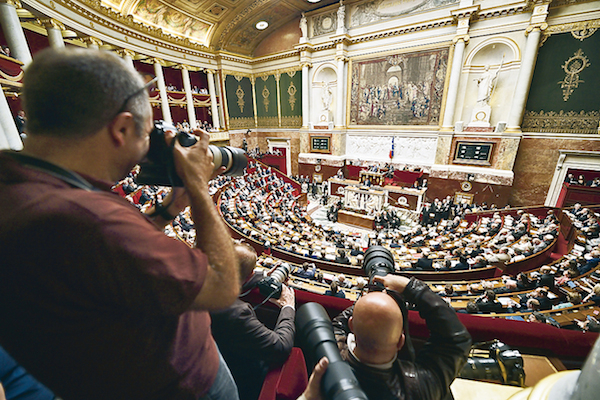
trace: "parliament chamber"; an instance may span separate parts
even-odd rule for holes
[[[394,273],[419,278],[454,309],[476,343],[497,339],[526,355],[527,387],[553,372],[580,368],[598,337],[600,311],[600,102],[596,93],[600,71],[600,0],[416,0],[412,1],[190,0],[4,0],[0,2],[0,86],[0,149],[20,150],[28,132],[18,121],[23,71],[41,49],[69,47],[101,49],[117,54],[149,80],[158,78],[150,96],[154,119],[168,122],[183,131],[208,130],[212,145],[242,147],[249,157],[243,176],[218,176],[210,182],[210,193],[233,238],[251,245],[259,255],[257,270],[269,271],[284,265],[291,270],[287,283],[295,289],[297,305],[318,301],[332,318],[359,298],[369,278],[363,269],[364,253],[372,246],[384,246],[394,258]],[[286,365],[268,374],[259,399],[294,398],[303,391],[308,378],[301,349],[295,347]],[[135,171],[112,189],[144,210],[169,193],[169,188],[137,184]],[[193,247],[196,238],[189,209],[178,215],[164,233]],[[427,326],[415,311],[409,311],[410,334],[417,344],[429,337]],[[272,325],[277,315],[268,302],[258,314]],[[256,290],[249,295],[255,305],[265,300]],[[309,279],[301,272],[313,270]],[[339,295],[329,295],[334,285]]]

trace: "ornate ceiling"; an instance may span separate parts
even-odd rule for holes
[[[252,55],[255,48],[260,42],[279,28],[293,20],[299,19],[301,13],[317,9],[337,2],[339,0],[322,0],[316,3],[311,3],[305,0],[101,0],[101,4],[125,16],[131,15],[135,21],[160,29],[164,32],[178,37],[187,39],[194,43],[206,46],[213,50],[222,50],[245,55]],[[257,30],[256,23],[260,21],[265,21],[270,25],[264,30]]]

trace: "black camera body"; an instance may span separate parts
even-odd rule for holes
[[[349,365],[342,359],[336,343],[330,318],[322,305],[315,303],[306,303],[297,310],[296,317],[297,336],[300,340],[302,348],[313,366],[324,356],[328,358],[329,364],[322,379],[321,387],[326,399],[331,400],[368,400],[353,372]]]
[[[265,297],[278,299],[281,297],[282,287],[283,282],[287,279],[291,271],[291,266],[286,263],[282,263],[270,274],[272,275],[266,277],[257,283],[257,286],[261,295],[265,296]]]
[[[185,186],[176,173],[173,156],[172,148],[167,145],[165,141],[165,131],[173,131],[177,133],[176,138],[183,148],[192,146],[197,142],[197,138],[189,133],[177,130],[174,126],[163,121],[159,121],[154,123],[154,128],[150,134],[150,146],[145,160],[140,163],[140,172],[136,178],[137,184],[182,187]],[[208,145],[213,157],[213,162],[216,170],[222,167],[226,168],[224,175],[235,176],[243,175],[247,162],[246,154],[243,150],[229,146],[223,147],[219,147],[212,145]]]
[[[466,364],[463,368],[458,376],[467,379],[479,380],[515,386],[524,387],[525,377],[523,358],[518,350],[512,349],[502,342],[496,340],[488,347],[489,357],[469,357]]]

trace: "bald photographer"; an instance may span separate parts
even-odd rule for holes
[[[422,282],[417,279],[388,274],[384,276],[375,276],[374,281],[385,286],[385,291],[373,291],[361,297],[355,304],[344,311],[333,320],[334,333],[343,359],[349,363],[362,388],[370,399],[386,400],[399,399],[444,399],[450,392],[450,385],[465,363],[471,344],[470,336],[451,308]],[[412,304],[426,322],[430,332],[430,337],[427,342],[416,354],[414,360],[403,359],[399,352],[405,345],[405,329],[400,304],[405,301]]]

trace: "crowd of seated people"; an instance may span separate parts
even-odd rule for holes
[[[568,173],[566,177],[565,178],[565,183],[567,183],[573,185],[593,187],[600,187],[600,177],[595,177],[591,180],[587,180],[585,176],[580,174],[576,178],[573,173]]]
[[[582,207],[578,202],[572,209],[566,209],[565,212],[570,218],[576,228],[582,232],[587,238],[592,240],[600,238],[600,214],[595,212],[591,209]]]

